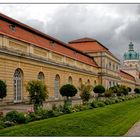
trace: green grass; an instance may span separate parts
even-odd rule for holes
[[[110,105],[100,108],[93,109],[75,113],[65,115],[53,118],[43,120],[29,123],[29,124],[20,125],[12,127],[7,128],[0,130],[0,136],[120,136],[124,135],[133,124],[140,119],[140,98],[116,104]]]

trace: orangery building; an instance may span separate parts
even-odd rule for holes
[[[7,96],[3,100],[4,103],[17,103],[24,102],[28,101],[28,94],[26,90],[26,85],[28,81],[37,79],[44,81],[48,88],[49,96],[48,101],[58,101],[63,99],[59,92],[59,88],[63,85],[67,83],[75,85],[77,87],[82,83],[88,83],[94,86],[101,84],[107,88],[119,84],[125,85],[133,89],[138,86],[140,86],[139,69],[139,55],[137,52],[137,56],[133,57],[127,58],[127,55],[130,55],[134,50],[131,42],[129,46],[129,51],[123,55],[125,58],[122,66],[119,59],[110,52],[108,48],[96,40],[91,38],[83,38],[71,41],[69,43],[65,43],[41,32],[20,22],[5,15],[0,13],[0,79],[6,82],[7,86]],[[79,99],[79,95],[78,93],[74,99]],[[136,63],[133,67],[134,62]]]

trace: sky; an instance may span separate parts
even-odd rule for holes
[[[45,33],[66,43],[70,42],[69,41],[85,37],[93,38],[97,40],[105,46],[117,57],[122,60],[124,52],[128,51],[128,46],[131,41],[133,42],[135,50],[140,52],[140,4],[4,4],[0,3],[0,12],[17,20],[35,28]]]

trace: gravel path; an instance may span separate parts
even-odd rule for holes
[[[130,130],[123,136],[125,136],[128,137],[126,136],[130,137],[128,136],[132,137],[130,136],[135,137],[139,137],[140,135],[140,121],[139,121],[135,123],[133,127],[132,125],[132,129],[131,127]]]

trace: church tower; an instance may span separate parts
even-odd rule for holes
[[[124,53],[124,55],[123,59],[124,57],[122,69],[126,72],[130,74],[135,77],[136,81],[139,79],[140,64],[140,57],[139,53],[135,51],[133,46],[134,46],[132,42],[130,42],[128,51]]]

